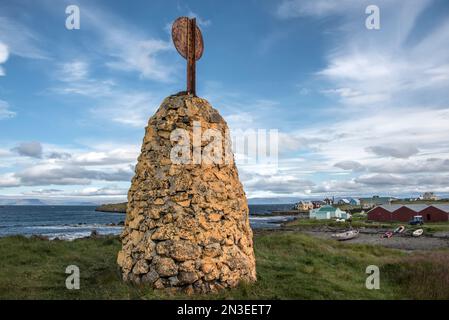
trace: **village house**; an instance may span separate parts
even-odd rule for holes
[[[431,205],[419,204],[410,204],[404,205],[399,204],[395,205],[383,205],[375,207],[367,213],[368,220],[377,221],[396,221],[407,222],[411,220],[416,216],[422,216],[424,222],[436,222],[449,221],[449,205],[435,204]]]
[[[422,194],[419,198],[420,200],[433,201],[437,201],[439,198],[432,192],[426,192]]]
[[[295,210],[304,211],[308,211],[314,208],[314,206],[312,202],[310,201],[306,201],[302,200],[295,204],[294,209]]]
[[[390,202],[396,198],[390,197],[384,197],[374,196],[370,198],[360,198],[359,200],[361,205],[363,209],[370,209],[377,206],[384,205],[388,205],[392,203]]]
[[[349,205],[350,203],[349,199],[343,198],[344,199],[340,199],[338,202],[339,205]]]
[[[316,201],[317,200],[313,201],[312,200],[313,208],[314,209],[319,208],[324,205],[325,205],[327,204],[323,201],[318,201],[320,200]]]
[[[360,205],[360,201],[359,199],[351,198],[343,198],[338,201],[338,204],[343,205],[351,205],[356,206]]]
[[[316,219],[320,220],[325,219],[331,219],[336,218],[343,219],[347,219],[351,216],[348,213],[339,209],[329,205],[326,205],[319,208],[310,210],[309,214],[309,218],[312,219]]]

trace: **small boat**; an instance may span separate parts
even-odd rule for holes
[[[405,228],[402,224],[401,226],[398,226],[393,232],[393,233],[397,234],[395,233],[400,233],[404,232]]]
[[[385,232],[382,236],[382,238],[391,238],[393,236],[393,232],[389,231]]]
[[[418,229],[414,231],[413,230],[412,236],[415,237],[419,237],[423,234],[424,230],[422,229]]]
[[[351,230],[344,232],[340,233],[332,234],[332,238],[333,238],[339,241],[349,240],[355,238],[359,235],[359,231],[357,230]]]

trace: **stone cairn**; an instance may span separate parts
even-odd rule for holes
[[[241,281],[251,282],[256,280],[255,260],[253,247],[252,232],[249,223],[247,200],[238,176],[232,153],[226,158],[223,151],[223,162],[216,164],[202,159],[200,163],[192,161],[199,150],[203,153],[210,147],[203,137],[197,146],[190,144],[188,149],[191,159],[182,163],[174,163],[172,159],[174,147],[179,146],[180,140],[173,137],[173,130],[184,129],[191,143],[199,122],[202,134],[210,128],[221,134],[229,142],[228,126],[219,114],[206,100],[187,94],[180,93],[166,98],[154,116],[150,118],[128,196],[128,205],[124,231],[121,236],[122,246],[117,259],[124,280],[136,283],[147,283],[158,289],[172,288],[189,294],[215,292],[222,288],[235,287]],[[230,143],[217,140],[223,146],[222,150],[230,150]]]

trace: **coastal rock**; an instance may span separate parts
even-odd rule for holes
[[[125,280],[137,283],[148,283],[159,289],[177,288],[189,294],[213,292],[224,288],[237,286],[240,281],[252,282],[256,280],[256,275],[252,233],[249,223],[247,202],[230,149],[228,128],[226,123],[216,110],[212,108],[206,100],[186,94],[171,96],[165,99],[155,114],[149,120],[135,172],[128,195],[127,214],[122,238],[122,250],[118,253],[117,262]],[[203,135],[195,142],[194,130],[199,130]],[[180,161],[172,161],[181,153],[188,154]],[[217,151],[221,150],[221,162],[217,162]],[[179,128],[185,135],[175,135]],[[194,160],[199,154],[201,161]],[[223,139],[215,137],[218,132]]]

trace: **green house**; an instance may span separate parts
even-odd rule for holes
[[[326,205],[319,208],[314,209],[310,210],[309,214],[309,218],[312,219],[316,219],[320,220],[325,219],[331,219],[336,218],[343,219],[347,219],[351,216],[348,213],[339,209],[329,205]]]

